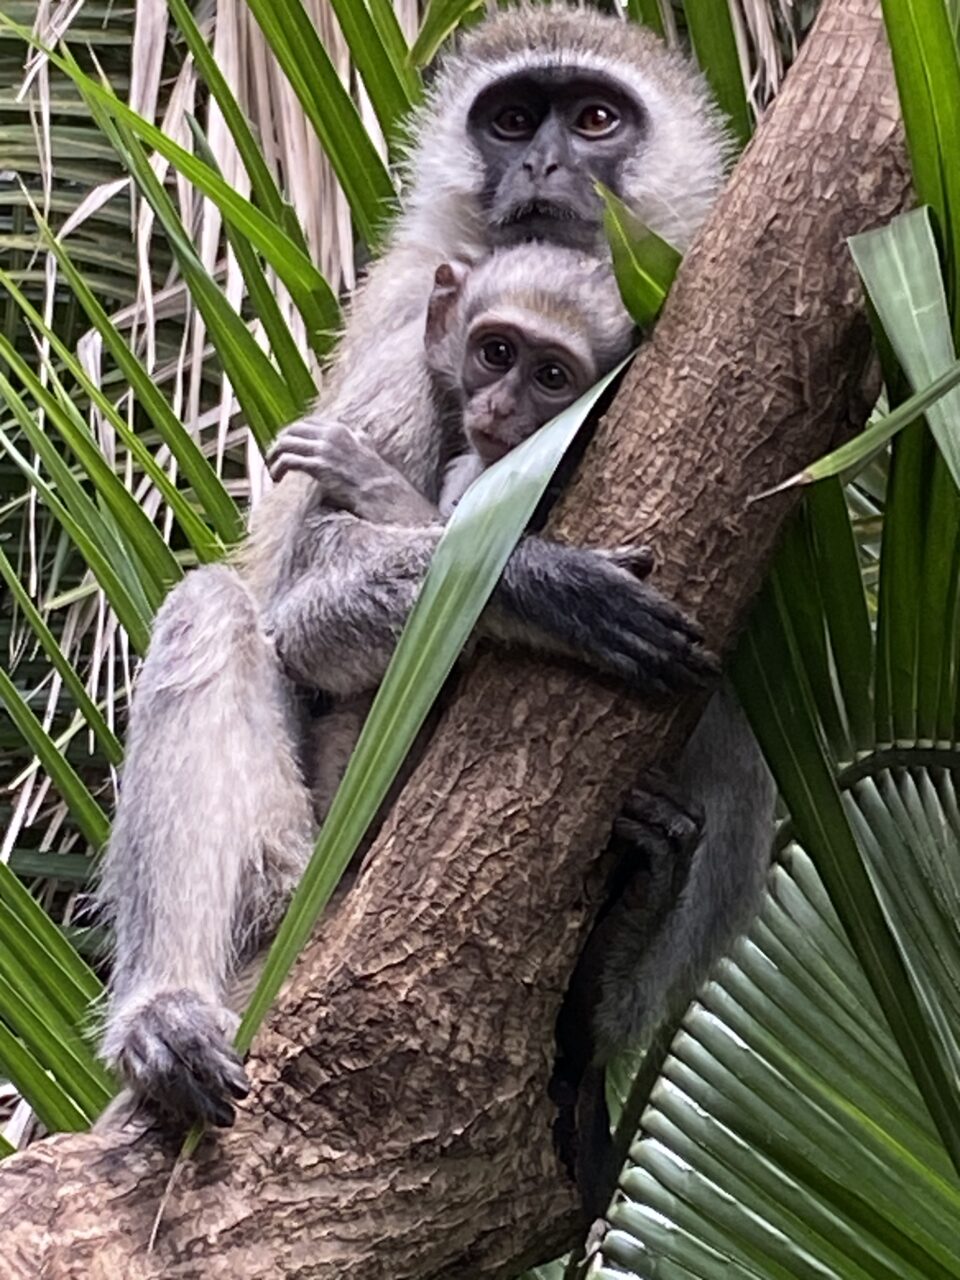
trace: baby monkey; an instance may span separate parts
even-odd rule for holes
[[[498,250],[475,264],[459,260],[438,266],[425,324],[425,353],[445,465],[438,484],[438,505],[433,505],[361,437],[342,424],[322,418],[300,424],[295,433],[288,430],[269,460],[271,474],[277,482],[289,471],[304,471],[321,485],[325,504],[379,525],[421,526],[447,519],[470,484],[484,471],[567,407],[631,350],[636,328],[624,308],[610,266],[582,252],[543,242]],[[374,690],[340,700],[306,730],[313,746],[308,780],[317,822],[323,821],[373,700]],[[653,565],[646,548],[631,547],[609,554],[633,574],[643,577]]]
[[[439,485],[438,509],[424,499],[408,482],[347,427],[321,421],[284,434],[282,446],[268,460],[275,481],[291,470],[303,471],[322,484],[326,502],[365,519],[387,524],[420,524],[449,516],[464,492],[486,467],[497,461],[567,407],[630,351],[636,330],[624,308],[610,266],[581,252],[545,243],[532,243],[495,252],[475,264],[457,260],[438,266],[425,327],[425,357],[431,377],[446,465]]]

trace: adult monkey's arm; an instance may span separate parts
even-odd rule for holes
[[[575,1197],[552,1153],[547,1088],[557,1007],[593,914],[588,873],[619,803],[642,762],[661,758],[677,716],[651,713],[613,686],[542,663],[500,655],[482,656],[467,677],[353,891],[310,948],[256,1048],[253,1098],[235,1128],[204,1148],[173,1193],[153,1256],[145,1248],[173,1155],[153,1137],[59,1135],[0,1165],[0,1232],[7,1275],[22,1280],[137,1280],[145,1276],[336,1280],[346,1276],[436,1277],[511,1274],[525,1248],[542,1258],[568,1244],[577,1228]],[[723,648],[768,561],[789,497],[745,507],[746,498],[800,468],[864,411],[857,394],[867,355],[867,330],[843,237],[887,220],[906,202],[908,182],[892,76],[876,0],[827,0],[806,47],[679,278],[655,337],[637,360],[553,526],[561,537],[607,544],[647,536],[664,562],[657,582],[703,619],[710,644]]]

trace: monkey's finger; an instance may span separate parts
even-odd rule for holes
[[[328,455],[322,446],[306,443],[301,447],[286,446],[283,451],[267,457],[267,466],[272,479],[277,482],[290,471],[298,471],[311,475],[314,479],[321,480],[329,477],[336,469],[331,467]]]
[[[149,1101],[159,1113],[188,1125],[198,1119],[223,1127],[233,1123],[234,1109],[231,1098],[243,1098],[250,1089],[241,1063],[225,1037],[222,1012],[189,990],[162,993],[144,1005],[130,1020],[123,1045],[117,1056],[117,1065],[136,1095]]]
[[[621,598],[626,609],[634,608],[651,619],[661,624],[666,630],[676,632],[696,644],[702,643],[703,636],[699,625],[655,588],[648,584],[642,584],[634,577],[629,589]]]
[[[672,844],[684,849],[690,842],[697,843],[703,823],[683,807],[673,803],[664,796],[637,790],[632,793],[626,805],[614,822],[613,833],[628,847],[642,844],[645,834],[652,830],[657,832]]]
[[[620,627],[608,629],[604,637],[609,652],[617,654],[620,660],[631,673],[630,683],[643,692],[657,694],[684,692],[707,685],[717,675],[718,667],[716,661],[708,652],[690,643],[684,636],[666,634],[658,639],[646,638]]]
[[[613,564],[639,579],[644,579],[649,575],[655,564],[653,549],[645,544],[622,544],[624,545],[602,550],[600,553]]]
[[[120,1064],[124,1074],[139,1095],[147,1100],[164,1117],[186,1126],[198,1120],[221,1127],[230,1127],[234,1121],[234,1109],[226,1099],[207,1088],[202,1087],[177,1054],[166,1044],[136,1032],[130,1037]]]
[[[701,635],[696,625],[654,588],[629,576],[621,570],[606,570],[613,582],[583,580],[569,610],[571,624],[580,626],[588,637],[592,635],[606,647],[616,649],[642,663],[652,660],[655,666],[678,663],[692,675],[704,678],[715,674],[718,669],[717,659],[701,645]]]
[[[702,634],[697,624],[652,586],[631,579],[627,589],[607,599],[607,616],[611,622],[646,639],[673,649],[679,645],[688,649],[694,666],[708,674],[718,668],[717,660],[702,646]]]
[[[594,605],[578,620],[570,619],[569,633],[578,637],[572,642],[601,666],[613,671],[646,694],[661,695],[703,686],[715,676],[719,668],[714,656],[691,640],[685,631],[677,631],[656,614],[636,602],[615,597]]]

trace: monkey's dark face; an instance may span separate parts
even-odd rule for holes
[[[579,249],[594,245],[601,226],[602,206],[593,186],[598,179],[618,194],[623,194],[621,179],[623,162],[642,145],[646,115],[640,103],[617,81],[598,74],[557,67],[509,75],[479,94],[468,115],[468,132],[484,162],[484,183],[480,199],[489,216],[491,241],[501,246],[539,238]]]
[[[463,426],[468,442],[486,464],[494,463],[579,397],[592,383],[597,371],[548,330],[528,329],[491,318],[482,320],[472,327],[465,346],[461,382],[464,403]]]

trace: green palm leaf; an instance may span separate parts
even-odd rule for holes
[[[763,913],[689,1011],[651,1099],[624,1175],[603,1248],[605,1262],[647,1276],[652,1257],[663,1276],[794,1278],[829,1280],[925,1280],[960,1276],[960,1184],[809,858],[794,846],[774,873]],[[952,827],[952,856],[960,852]]]

